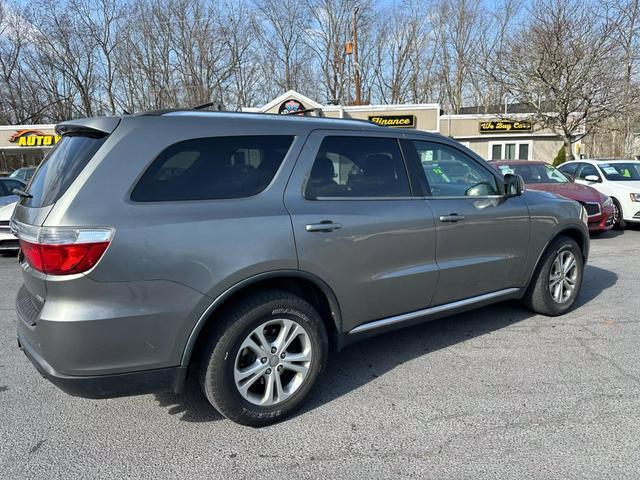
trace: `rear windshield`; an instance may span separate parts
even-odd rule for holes
[[[179,142],[164,150],[146,171],[132,192],[131,200],[139,202],[203,200],[247,197],[255,195],[265,189],[274,177],[293,141],[293,136],[273,136],[242,136],[201,138]]]
[[[34,175],[27,189],[32,198],[21,198],[22,205],[38,208],[51,205],[59,199],[77,177],[107,138],[106,136],[71,135],[64,135],[53,150],[47,156]]]

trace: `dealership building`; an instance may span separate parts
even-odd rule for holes
[[[465,108],[458,114],[452,115],[444,113],[439,104],[361,105],[355,106],[323,105],[295,91],[291,90],[260,107],[243,108],[243,111],[252,112],[291,114],[304,110],[306,115],[321,115],[334,118],[351,118],[368,120],[395,128],[413,129],[437,133],[454,138],[486,159],[515,159],[552,161],[562,146],[562,140],[548,129],[540,128],[531,120],[532,115],[522,111],[516,106],[507,107],[506,113],[486,114],[471,113],[473,109]],[[0,126],[0,173],[6,173],[20,167],[37,165],[59,139],[54,130],[54,125],[25,125],[21,126]],[[581,152],[581,142],[573,144],[574,155],[578,156]]]
[[[485,159],[514,159],[552,161],[555,157],[563,144],[561,138],[547,128],[541,128],[531,121],[532,114],[526,112],[518,105],[508,106],[506,110],[495,114],[483,114],[473,113],[474,108],[463,108],[460,114],[451,115],[444,112],[439,104],[360,105],[356,106],[323,105],[295,91],[291,90],[261,107],[243,109],[244,111],[268,113],[294,113],[299,110],[320,109],[325,117],[350,118],[369,120],[396,128],[413,128],[419,130],[439,133],[453,138],[471,149]],[[577,158],[581,151],[581,141],[573,144],[574,154]]]

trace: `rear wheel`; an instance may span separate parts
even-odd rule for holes
[[[562,315],[572,308],[576,300],[581,286],[583,275],[584,261],[581,250],[577,243],[571,238],[560,236],[552,242],[543,255],[524,299],[526,306],[532,310],[543,315],[552,316]]]
[[[308,303],[295,295],[280,291],[266,291],[252,296],[228,309],[220,319],[220,324],[206,346],[200,366],[200,383],[207,399],[222,414],[235,422],[256,427],[264,426],[275,422],[293,412],[300,404],[312,387],[326,362],[328,347],[327,333],[318,312]]]

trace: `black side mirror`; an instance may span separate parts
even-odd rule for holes
[[[520,175],[514,174],[505,174],[504,176],[505,196],[508,198],[513,197],[520,196],[524,190],[524,181]]]

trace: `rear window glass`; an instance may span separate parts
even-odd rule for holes
[[[65,192],[71,184],[77,177],[107,138],[107,136],[64,135],[53,150],[47,156],[33,177],[27,191],[33,198],[21,198],[22,205],[36,208],[50,205],[56,202]]]
[[[193,139],[177,143],[165,149],[149,167],[133,190],[131,200],[139,202],[202,200],[248,197],[255,195],[264,190],[274,177],[293,141],[293,136],[234,136]]]
[[[329,136],[323,140],[311,170],[305,193],[306,198],[311,199],[338,197],[403,197],[411,195],[407,173],[397,139],[390,138]]]

